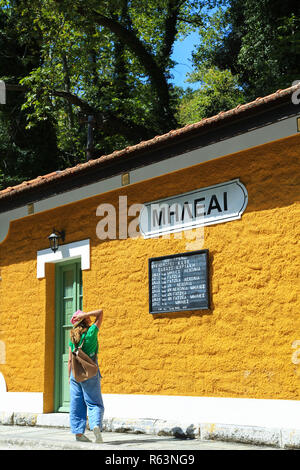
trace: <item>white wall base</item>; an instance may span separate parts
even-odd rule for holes
[[[103,394],[103,398],[105,409],[105,418],[120,418],[137,419],[139,418],[160,419],[190,424],[205,423],[234,424],[238,425],[287,428],[300,428],[300,401],[296,400],[279,400],[236,398],[198,397],[174,396],[131,395]]]
[[[5,412],[10,413],[14,412],[35,413],[43,413],[43,393],[17,392],[0,392],[0,412]]]
[[[139,419],[146,419],[163,420],[187,424],[214,423],[230,425],[257,426],[269,428],[287,428],[300,429],[300,400],[281,400],[234,398],[171,396],[103,394],[103,400],[105,408],[104,418],[108,420],[113,418],[134,420]],[[43,393],[0,392],[0,412],[15,413],[19,412],[30,413],[43,413]]]

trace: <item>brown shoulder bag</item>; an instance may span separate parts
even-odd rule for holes
[[[87,354],[82,351],[83,344],[85,339],[84,339],[80,347],[76,347],[72,353],[72,372],[74,377],[77,382],[82,382],[96,375],[98,371],[98,366]]]

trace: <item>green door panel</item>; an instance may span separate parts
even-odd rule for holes
[[[71,324],[70,319],[75,311],[82,308],[82,278],[80,262],[72,262],[60,263],[56,267],[56,327],[55,350],[55,394],[54,399],[55,407],[55,411],[62,412],[69,412],[70,398],[69,392],[68,373],[69,344]]]

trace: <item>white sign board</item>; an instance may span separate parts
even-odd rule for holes
[[[154,237],[170,233],[177,232],[203,226],[221,223],[241,218],[241,216],[247,206],[248,196],[246,188],[237,178],[230,181],[201,189],[156,201],[145,203],[140,213],[140,231],[145,238]]]

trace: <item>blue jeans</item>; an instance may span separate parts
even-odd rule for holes
[[[96,426],[99,426],[100,430],[102,430],[102,421],[104,412],[104,408],[101,391],[101,375],[98,369],[97,375],[85,381],[80,383],[75,380],[71,371],[70,380],[70,420],[71,432],[74,434],[84,434],[86,426],[87,414],[89,419],[89,426],[91,430]]]

